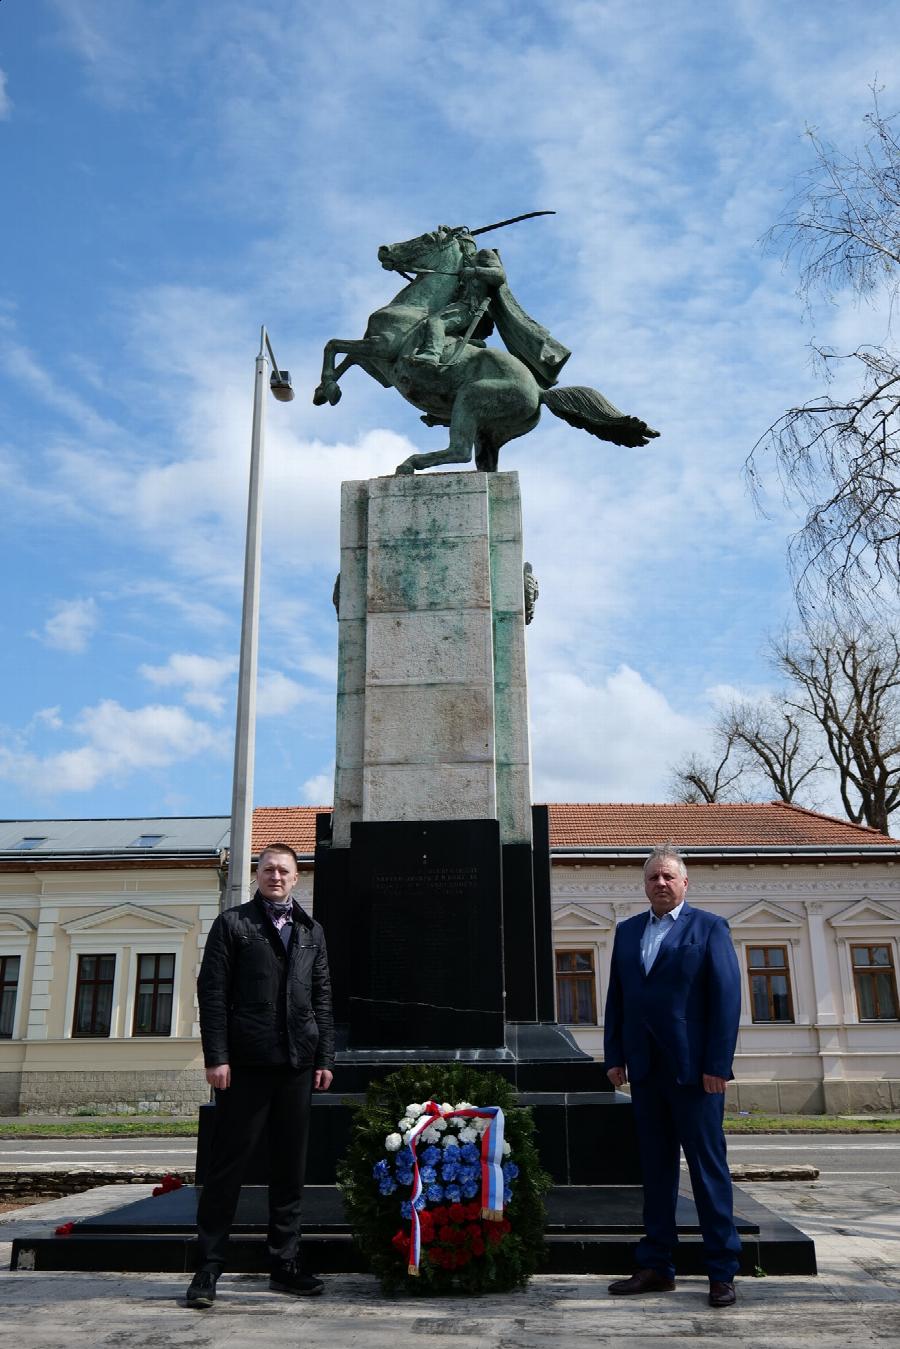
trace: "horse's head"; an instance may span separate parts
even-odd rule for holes
[[[379,247],[377,255],[382,267],[388,270],[404,271],[425,268],[455,272],[470,242],[474,245],[467,226],[453,227],[440,225],[435,229],[409,240]]]

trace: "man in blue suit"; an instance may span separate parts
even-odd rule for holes
[[[652,911],[626,920],[616,929],[605,1015],[605,1059],[609,1080],[617,1089],[630,1079],[644,1187],[644,1236],[636,1249],[636,1273],[609,1286],[610,1294],[625,1295],[674,1290],[673,1250],[678,1238],[675,1216],[682,1148],[688,1165],[701,1230],[710,1285],[709,1304],[718,1308],[735,1303],[734,1277],[739,1267],[741,1243],[734,1225],[732,1191],[723,1130],[724,1095],[731,1073],[740,1016],[740,973],[726,921],[685,903],[689,877],[679,850],[669,845],[654,849],[644,867],[644,886]]]

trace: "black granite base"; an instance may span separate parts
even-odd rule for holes
[[[557,1184],[572,1185],[640,1184],[641,1178],[630,1099],[622,1093],[574,1091],[519,1092],[518,1103],[533,1109],[540,1162]],[[354,1105],[363,1102],[362,1093],[327,1093],[313,1096],[306,1179],[310,1185],[333,1185],[338,1163],[347,1151],[351,1135]],[[208,1169],[216,1117],[215,1105],[200,1107],[196,1168],[196,1182],[202,1185]],[[265,1185],[268,1176],[269,1140],[264,1137],[246,1166],[245,1179],[248,1185]]]
[[[166,1195],[141,1200],[79,1222],[69,1236],[15,1240],[10,1269],[191,1272],[196,1263],[195,1216],[198,1190],[185,1187]],[[629,1273],[641,1231],[641,1189],[633,1186],[569,1186],[552,1189],[547,1202],[547,1273]],[[736,1222],[743,1246],[741,1273],[750,1274],[759,1269],[769,1274],[816,1274],[814,1243],[794,1226],[768,1212],[762,1205],[740,1192],[736,1197]],[[304,1196],[303,1256],[308,1268],[327,1273],[365,1271],[366,1265],[348,1232],[339,1193],[332,1187],[309,1186]],[[262,1273],[266,1268],[266,1192],[260,1187],[246,1187],[242,1193],[229,1251],[229,1270]],[[703,1273],[702,1248],[693,1200],[681,1194],[678,1205],[679,1244],[675,1264],[681,1274]]]

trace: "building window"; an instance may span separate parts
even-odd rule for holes
[[[110,1036],[116,956],[111,955],[79,955],[76,987],[73,1032],[73,1036]]]
[[[559,1022],[565,1024],[597,1024],[595,976],[593,952],[589,950],[556,951],[556,978],[558,1017]]]
[[[163,838],[164,834],[143,834],[127,846],[131,848],[138,848],[149,849],[155,847]]]
[[[747,947],[747,959],[753,1023],[792,1023],[794,1019],[791,988],[786,946],[765,946]]]
[[[20,957],[16,955],[0,956],[0,1038],[11,1038],[13,1033],[16,999],[20,967]]]
[[[854,945],[850,947],[859,1017],[861,1021],[900,1020],[895,971],[890,947],[886,944]]]
[[[173,1003],[175,954],[139,954],[137,960],[137,982],[133,1028],[133,1035],[170,1035]]]

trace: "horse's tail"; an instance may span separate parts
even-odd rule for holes
[[[541,391],[541,403],[553,413],[571,425],[614,444],[632,448],[643,446],[660,434],[639,418],[622,413],[599,392],[587,386],[569,386]]]

